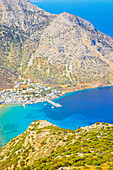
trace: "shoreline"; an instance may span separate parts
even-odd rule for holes
[[[62,94],[58,95],[60,96],[55,97],[51,97],[50,100],[58,99],[60,97],[65,96],[65,94],[71,93],[79,91],[87,90],[100,88],[113,87],[113,83],[112,85],[108,85],[98,86],[100,85],[96,86],[91,86],[76,88],[77,87],[72,88],[72,86],[70,90],[69,89],[67,90],[62,91]],[[46,102],[46,100],[45,99],[41,100],[43,99],[38,99],[38,100],[34,102],[20,103],[16,103],[6,104],[2,104],[0,105],[0,109],[6,106],[11,105],[20,105],[24,106],[24,109],[26,105],[29,104],[34,104]]]
[[[1,108],[5,107],[7,105],[5,104],[1,104],[0,107]]]
[[[113,83],[112,85],[108,85],[100,86],[91,86],[85,87],[81,87],[78,89],[76,89],[76,87],[72,89],[68,90],[62,92],[62,93],[63,94],[58,97],[62,96],[68,93],[71,93],[79,91],[87,90],[100,88],[113,87]]]

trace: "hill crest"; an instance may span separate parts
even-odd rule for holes
[[[64,168],[65,169],[71,168],[72,169],[78,167],[82,167],[86,166],[89,167],[88,169],[99,167],[105,168],[112,167],[113,155],[112,141],[113,137],[113,125],[104,123],[97,123],[91,126],[84,127],[78,128],[75,132],[74,130],[62,129],[52,124],[47,121],[41,121],[39,120],[32,123],[24,133],[13,139],[0,149],[0,162],[1,170],[6,168],[11,169],[19,169],[19,170],[23,168],[28,169],[51,170]]]

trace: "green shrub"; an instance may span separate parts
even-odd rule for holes
[[[89,169],[91,168],[86,166],[84,167],[82,168],[84,169]]]
[[[93,165],[100,165],[102,164],[98,161],[94,160],[92,164]]]
[[[45,138],[40,142],[41,146],[45,145],[46,143],[47,138]]]
[[[94,169],[101,170],[103,169],[101,167],[97,167]]]

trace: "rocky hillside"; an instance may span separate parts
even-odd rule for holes
[[[39,46],[34,55],[35,62],[32,65],[28,73],[33,75],[37,78],[40,76],[41,79],[47,83],[48,81],[51,83],[72,84],[99,83],[97,82],[106,83],[113,83],[113,39],[103,34],[96,30],[92,24],[87,21],[75,16],[65,13],[64,13],[57,16],[49,26],[43,33],[40,40]]]
[[[4,89],[13,88],[14,86],[14,80],[15,82],[18,78],[19,74],[16,70],[12,70],[12,69],[5,66],[0,65],[0,89]]]
[[[88,127],[83,127],[79,128],[75,131],[71,130],[62,129],[46,121],[35,121],[30,125],[26,131],[17,137],[13,139],[3,147],[0,150],[0,169],[3,170],[7,169],[10,170],[21,170],[25,169],[26,170],[30,169],[37,170],[44,170],[67,169],[72,169],[74,170],[79,168],[79,170],[86,169],[96,170],[97,169],[108,170],[106,169],[112,170],[113,166],[113,128],[113,124],[97,123]]]
[[[0,65],[5,67],[7,66],[12,72],[16,71],[18,74],[22,74],[31,78],[32,80],[41,82],[46,84],[50,84],[63,85],[63,84],[74,85],[74,86],[84,84],[101,84],[99,83],[113,84],[113,38],[110,37],[96,30],[94,26],[89,22],[81,18],[67,13],[63,13],[59,15],[53,15],[48,13],[36,6],[32,4],[27,0],[1,0],[0,3],[0,44],[1,51],[0,52]]]
[[[24,68],[32,54],[35,52],[38,46],[40,37],[43,31],[49,24],[52,20],[53,16],[46,12],[36,6],[32,5],[28,0],[1,0],[0,3],[0,54],[0,65],[3,66],[8,67],[10,71],[15,70],[19,74],[23,73]],[[13,80],[10,78],[15,76],[12,72],[12,76],[8,78],[10,79],[13,84],[14,80],[13,78]],[[4,74],[7,76],[5,72],[4,70]],[[0,82],[0,88],[2,87]]]

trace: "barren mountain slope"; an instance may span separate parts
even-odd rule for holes
[[[27,63],[28,60],[32,54],[33,53],[34,53],[38,46],[40,37],[43,31],[49,24],[55,16],[52,15],[32,4],[27,0],[1,0],[0,3],[0,65],[2,66],[9,67],[11,71],[12,70],[18,71],[18,74],[23,73],[24,68]],[[9,76],[9,78],[12,82],[13,84],[13,82]],[[2,88],[1,83],[0,84],[0,88]],[[12,73],[12,77],[14,76]],[[4,73],[5,75],[5,70]]]
[[[110,37],[102,33],[95,29],[93,25],[89,22],[79,17],[70,14],[64,13],[57,15],[52,15],[32,4],[27,0],[1,0],[0,5],[0,43],[1,41],[0,48],[0,61],[1,66],[8,66],[9,69],[14,70],[21,74],[21,73],[35,81],[52,84],[69,84],[73,85],[88,84],[99,84],[104,83],[109,84],[113,84],[113,38]]]
[[[65,13],[63,13],[56,17],[43,33],[40,40],[39,47],[35,53],[34,56],[35,61],[33,65],[29,71],[29,75],[33,74],[36,77],[42,79],[46,84],[49,80],[51,84],[52,83],[66,84],[69,83],[73,84],[86,83],[112,83],[113,81],[113,39],[110,37],[96,30],[92,24],[87,21],[75,16]]]

